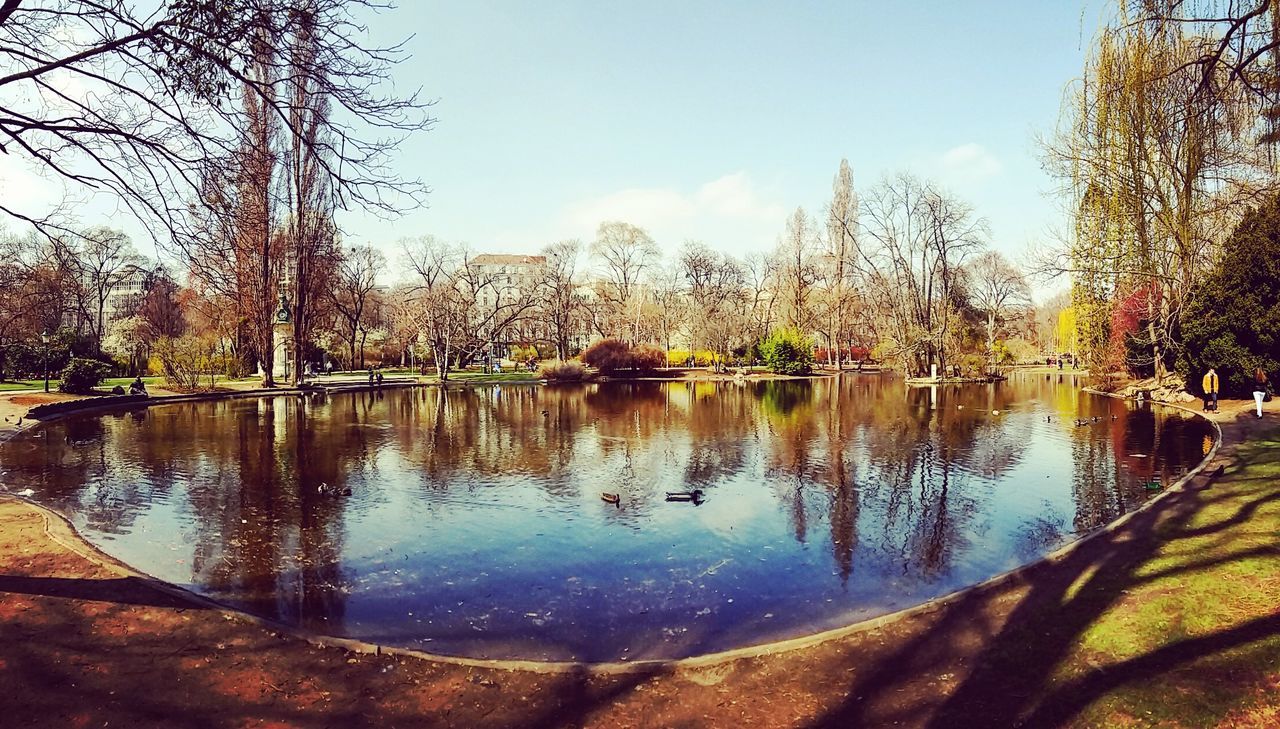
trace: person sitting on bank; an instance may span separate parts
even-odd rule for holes
[[[139,376],[130,384],[128,393],[131,395],[146,395],[147,393],[145,386],[140,376]]]
[[[1209,411],[1217,411],[1217,405],[1219,386],[1219,378],[1214,368],[1210,368],[1203,377],[1202,382],[1202,387],[1205,397],[1204,410]]]

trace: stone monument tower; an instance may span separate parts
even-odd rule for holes
[[[276,314],[273,332],[273,365],[272,376],[278,382],[287,382],[290,376],[291,368],[290,355],[293,336],[293,325],[291,312],[287,294],[288,281],[284,280],[280,282],[279,299],[279,306]]]

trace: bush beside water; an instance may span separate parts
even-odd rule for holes
[[[579,382],[586,378],[586,368],[579,361],[571,361],[551,360],[541,363],[538,372],[539,378],[552,382]]]
[[[109,365],[97,360],[77,358],[72,358],[60,376],[59,391],[75,394],[88,394],[112,372]]]
[[[762,356],[768,368],[774,373],[788,375],[807,375],[812,371],[813,359],[813,343],[797,331],[789,329],[783,329],[770,334],[760,346]]]
[[[605,374],[611,374],[623,371],[638,372],[647,372],[662,366],[667,360],[667,356],[663,349],[649,344],[641,344],[633,347],[618,339],[604,339],[591,345],[581,356],[583,362]]]

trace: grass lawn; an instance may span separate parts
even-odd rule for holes
[[[0,392],[31,390],[42,390],[44,385],[44,379],[32,380],[0,381]],[[97,386],[96,390],[109,392],[114,386],[119,386],[127,390],[130,384],[134,381],[135,377],[114,377],[105,379]],[[141,379],[148,388],[165,386],[165,378],[161,376],[145,376]],[[228,378],[224,376],[216,376],[216,382],[221,383],[246,382],[255,380],[258,378]],[[52,377],[49,382],[50,391],[57,391],[59,380]],[[207,382],[207,378],[202,378],[202,382]]]
[[[1205,489],[1174,493],[1159,508],[1160,518],[1142,514],[1133,521],[1149,526],[1126,530],[1120,542],[1106,536],[1074,558],[1036,578],[1007,623],[970,663],[975,671],[946,702],[938,720],[944,725],[981,712],[992,726],[1171,727],[1280,727],[1280,531],[1280,430],[1272,423],[1236,425],[1241,443],[1228,460],[1225,474]]]
[[[36,389],[43,389],[44,383],[43,379],[37,380],[22,380],[12,381],[10,380],[0,381],[0,392]],[[50,379],[50,391],[56,390],[58,381],[55,379]]]
[[[132,377],[117,377],[104,379],[99,385],[99,389],[106,389],[108,390],[117,385],[126,388],[136,379]],[[144,376],[142,379],[145,385],[149,387],[153,385],[162,383],[164,378],[159,376]]]
[[[537,381],[537,374],[524,371],[506,371],[499,373],[485,373],[481,371],[466,371],[462,372],[449,372],[448,382],[463,382],[474,383],[497,382],[526,381]],[[432,381],[437,378],[431,377]]]
[[[1276,602],[1280,587],[1280,432],[1273,428],[1239,448],[1235,466],[1211,489],[1202,493],[1183,519],[1172,519],[1156,527],[1164,542],[1151,558],[1108,580],[1118,592],[1116,604],[1082,633],[1071,660],[1064,663],[1055,680],[1094,686],[1095,700],[1082,715],[1083,723],[1104,726],[1280,726],[1280,709],[1274,701],[1280,690],[1280,617]],[[1100,679],[1092,666],[1104,666],[1110,680]]]

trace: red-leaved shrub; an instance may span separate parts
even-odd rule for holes
[[[581,355],[581,360],[586,364],[597,369],[603,373],[608,373],[631,368],[630,347],[623,341],[616,339],[604,339],[590,345]]]
[[[630,353],[631,365],[635,370],[650,371],[663,366],[666,362],[666,354],[663,349],[651,344],[642,344],[631,348]]]

